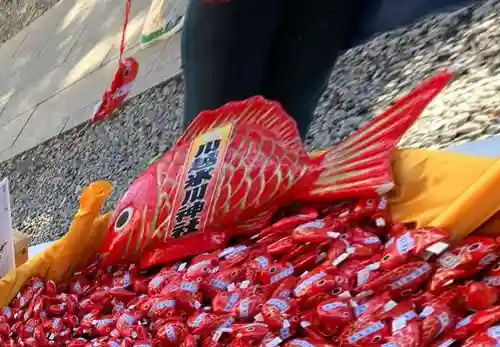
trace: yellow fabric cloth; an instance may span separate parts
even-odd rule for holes
[[[490,219],[500,208],[500,159],[481,158],[449,153],[420,150],[402,150],[395,153],[393,159],[393,170],[397,186],[389,197],[392,214],[396,220],[407,221],[416,221],[419,226],[431,225],[445,228],[451,232],[455,239],[463,238],[479,227],[482,233],[500,235],[500,214]],[[66,280],[74,271],[86,263],[91,255],[97,251],[109,223],[110,214],[99,214],[104,202],[111,192],[110,183],[100,181],[92,184],[83,190],[80,200],[80,205],[67,234],[53,245],[0,280],[0,308],[10,302],[28,278],[38,276],[55,280]],[[489,219],[488,223],[482,224]]]
[[[105,231],[107,230],[110,214],[99,215],[104,202],[111,192],[111,185],[106,182],[100,181],[92,184],[83,190],[80,199],[80,205],[67,234],[47,249],[16,269],[12,271],[0,280],[0,308],[8,304],[15,296],[27,279],[33,276],[39,276],[43,278],[55,280],[64,280],[70,277],[77,269],[86,264],[90,256],[97,251]]]
[[[453,239],[458,240],[468,235],[478,228],[500,210],[500,159],[484,158],[445,152],[421,150],[402,150],[395,153],[393,159],[393,169],[396,186],[389,195],[389,201],[394,219],[406,222],[416,221],[418,226],[433,226],[445,228],[453,235]],[[490,222],[481,228],[484,233],[500,233],[500,229],[496,229]]]

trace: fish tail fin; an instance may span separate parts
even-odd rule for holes
[[[400,139],[418,118],[425,108],[447,85],[456,74],[452,71],[443,71],[424,81],[415,89],[395,103],[384,112],[376,117],[341,143],[326,151],[315,158],[319,166],[319,175],[308,191],[301,196],[301,200],[319,200],[326,199],[330,200],[343,199],[365,196],[383,195],[393,188],[394,184],[391,167],[391,155]]]

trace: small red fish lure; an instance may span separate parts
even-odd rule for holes
[[[118,68],[114,75],[110,86],[103,95],[101,102],[97,105],[93,115],[90,121],[91,123],[106,119],[126,98],[130,92],[138,75],[139,65],[135,59],[131,57],[123,58],[125,50],[125,40],[131,5],[131,0],[127,0],[126,3],[124,25],[123,23],[118,61]]]

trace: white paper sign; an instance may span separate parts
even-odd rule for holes
[[[5,275],[11,270],[15,268],[15,255],[13,238],[10,199],[8,179],[6,178],[0,182],[0,278]]]

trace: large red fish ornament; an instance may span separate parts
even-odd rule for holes
[[[391,169],[391,155],[399,139],[416,120],[428,104],[453,78],[454,73],[445,71],[436,74],[342,142],[318,156],[310,157],[302,145],[294,120],[288,116],[279,104],[258,96],[242,101],[229,103],[218,109],[201,112],[173,147],[132,182],[128,190],[117,204],[100,253],[107,264],[142,259],[145,267],[176,260],[223,247],[231,236],[257,232],[269,225],[271,218],[281,205],[293,202],[318,203],[357,197],[374,197],[385,194],[394,187]]]

